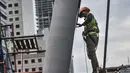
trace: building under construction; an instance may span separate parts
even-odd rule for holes
[[[54,2],[54,0],[35,0],[36,13],[37,19],[36,18],[37,22],[37,26],[38,28],[37,32],[38,34],[42,34],[45,30],[45,28],[50,28],[51,19],[52,15],[52,11]]]

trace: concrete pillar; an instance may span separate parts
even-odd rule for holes
[[[77,16],[79,0],[55,0],[54,5],[52,18],[50,30],[49,37],[47,41],[46,47],[45,60],[44,62],[43,73],[68,73],[71,59],[72,48],[73,44],[74,33],[75,29],[75,25],[77,21],[76,15]]]

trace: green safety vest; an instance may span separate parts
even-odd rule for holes
[[[98,33],[99,33],[99,30],[97,22],[93,15],[92,14],[92,18],[91,22],[90,22],[86,24],[85,24],[84,28],[84,32],[89,34]]]

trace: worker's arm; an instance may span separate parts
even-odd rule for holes
[[[84,26],[92,21],[92,18],[93,16],[90,12],[87,17],[83,23],[81,24],[77,23],[78,27]]]
[[[86,25],[92,21],[93,16],[90,12],[87,17],[83,23],[82,22],[82,26]]]

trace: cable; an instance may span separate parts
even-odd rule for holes
[[[86,72],[88,73],[88,66],[87,61],[87,57],[86,46],[85,48],[86,44],[84,41],[84,48],[85,60],[86,66],[85,64],[86,68]]]

